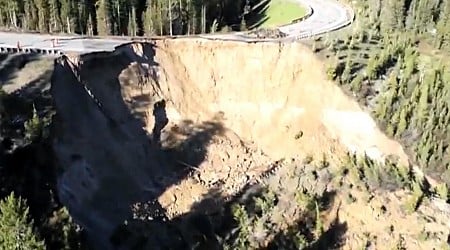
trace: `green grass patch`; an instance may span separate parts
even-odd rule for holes
[[[282,25],[288,24],[292,21],[299,18],[303,17],[306,13],[306,9],[302,5],[295,1],[291,0],[271,0],[267,8],[264,13],[267,18],[261,24],[260,28],[270,28]]]

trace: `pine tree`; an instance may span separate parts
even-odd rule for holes
[[[402,133],[407,129],[408,125],[408,110],[409,106],[405,106],[401,109],[399,117],[399,121],[396,133],[397,136],[401,136]]]
[[[112,33],[112,22],[111,17],[110,0],[97,0],[96,4],[97,10],[97,31],[99,35],[111,35]]]
[[[33,116],[30,120],[26,121],[24,125],[25,129],[25,139],[30,142],[38,140],[42,138],[43,129],[44,125],[43,121],[38,117],[36,109],[34,107],[33,112]]]
[[[62,26],[64,31],[70,33],[70,31],[73,26],[70,25],[70,20],[71,16],[70,11],[70,0],[59,0],[60,6],[60,17]]]
[[[59,0],[61,4],[61,8],[60,13],[62,25],[67,33],[71,33],[75,32],[76,22],[75,9],[74,0]]]
[[[17,0],[10,0],[6,1],[6,4],[4,3],[6,7],[7,13],[6,12],[7,17],[7,21],[5,22],[9,25],[8,26],[16,27],[17,29],[18,25],[18,21],[17,17],[19,8],[19,4]]]
[[[403,74],[405,78],[409,79],[412,75],[416,69],[417,65],[417,60],[418,56],[416,52],[412,47],[408,47],[405,51],[404,74]]]
[[[57,0],[50,0],[49,4],[50,20],[50,32],[60,32],[61,30],[61,22],[58,4],[59,4],[59,1]]]
[[[388,1],[383,1],[383,3],[381,11],[381,19],[382,17],[381,25],[381,29],[385,34],[389,34],[390,32],[404,28],[404,8],[405,8],[404,4],[405,4],[404,0],[386,0]]]
[[[418,119],[418,123],[419,125],[423,123],[427,118],[428,114],[428,102],[429,88],[428,81],[427,81],[423,83],[420,88],[420,96],[417,108],[417,112],[416,114]]]
[[[25,24],[24,26],[26,30],[37,30],[38,28],[38,24],[39,20],[37,7],[36,6],[33,0],[25,0],[24,2],[25,20]]]
[[[92,15],[89,12],[86,24],[86,32],[88,36],[93,36],[94,34],[94,28]]]
[[[436,29],[437,34],[436,39],[436,47],[440,50],[443,46],[450,47],[450,0],[447,0],[442,3],[440,16]]]
[[[81,22],[80,17],[79,8],[80,8],[79,4],[79,0],[71,0],[69,1],[70,11],[70,19],[68,20],[70,25],[70,33],[81,33],[80,20]]]
[[[385,99],[387,97],[383,96],[380,96],[378,100],[375,108],[374,113],[377,119],[381,121],[383,121],[386,119],[388,108]]]
[[[111,23],[112,29],[111,33],[114,34],[119,35],[123,35],[122,32],[122,27],[124,22],[122,20],[122,13],[125,12],[125,7],[124,9],[120,0],[111,0],[110,10],[111,14]]]
[[[188,35],[195,30],[195,23],[194,12],[195,14],[194,1],[196,0],[186,0],[186,11],[187,33]]]
[[[406,29],[409,30],[413,30],[415,33],[417,30],[416,18],[417,6],[417,1],[419,0],[412,0],[410,3],[410,5],[407,14],[405,24]]]
[[[377,76],[377,69],[379,58],[378,54],[376,53],[372,53],[367,63],[366,70],[366,74],[369,79],[375,79]]]
[[[28,218],[29,214],[29,210],[24,199],[15,196],[13,192],[10,195],[0,202],[0,249],[9,250],[21,250],[23,249],[44,250],[45,248],[44,242],[39,240],[33,232],[33,221]]]
[[[173,33],[173,23],[172,6],[172,2],[171,0],[167,0],[168,2],[168,7],[169,23],[169,33],[172,37]]]
[[[345,84],[350,82],[351,78],[351,72],[352,68],[351,57],[349,56],[347,56],[343,72],[342,73],[341,80],[342,78],[342,83],[344,83]]]
[[[419,2],[416,13],[416,18],[415,20],[417,28],[418,26],[418,31],[423,32],[427,30],[433,23],[434,18],[433,17],[433,12],[436,7],[437,1],[433,0],[419,0]]]
[[[371,24],[375,24],[379,19],[381,8],[381,0],[371,0],[369,1],[368,2],[368,7],[369,23]]]
[[[77,27],[76,32],[78,32],[84,34],[87,32],[87,27],[89,20],[88,5],[89,5],[87,0],[77,0],[76,3],[77,10],[76,15]]]
[[[165,28],[167,23],[168,16],[167,12],[168,12],[167,4],[165,0],[156,0],[156,9],[155,7],[156,17],[157,23],[159,27],[158,28],[158,35],[162,35],[166,34]]]
[[[135,23],[132,18],[132,14],[130,13],[127,15],[129,16],[128,23],[127,32],[128,30],[128,36],[135,36]]]
[[[49,31],[50,11],[48,0],[35,0],[35,3],[38,11],[38,15],[39,21],[38,23],[40,32],[47,32]]]
[[[153,20],[153,9],[152,2],[151,0],[147,0],[146,4],[146,8],[144,16],[144,31],[145,35],[150,36],[154,34],[155,30]]]

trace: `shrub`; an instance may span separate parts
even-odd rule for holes
[[[442,199],[446,200],[446,202],[449,198],[449,192],[448,187],[446,183],[442,183],[444,184],[440,184],[435,187],[435,191],[438,196]]]
[[[34,107],[33,111],[33,115],[31,119],[25,122],[24,126],[25,128],[25,139],[30,142],[37,140],[39,140],[42,136],[43,129],[44,125],[43,121],[38,117],[36,109]]]
[[[335,80],[336,76],[337,76],[336,71],[336,66],[330,65],[327,68],[327,73],[326,71],[328,79],[329,80]]]
[[[12,193],[1,202],[0,203],[0,249],[10,250],[19,249],[45,249],[44,242],[39,240],[33,231],[33,221],[28,218],[29,214],[29,209],[25,201]]]

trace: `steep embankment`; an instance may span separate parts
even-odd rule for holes
[[[322,64],[309,49],[300,44],[255,44],[181,40],[166,40],[157,43],[155,60],[159,65],[160,84],[166,97],[173,101],[176,110],[183,116],[194,120],[207,118],[218,112],[223,112],[224,124],[245,139],[254,141],[266,152],[274,158],[295,156],[299,152],[304,152],[300,147],[307,147],[307,151],[315,152],[319,151],[330,152],[323,146],[331,139],[337,139],[352,150],[367,151],[375,156],[382,154],[396,154],[406,159],[400,146],[395,142],[389,140],[379,132],[369,115],[365,114],[354,101],[343,94],[339,87],[326,79],[325,71]],[[304,139],[317,144],[302,145]],[[303,134],[302,139],[298,140],[298,133]],[[377,148],[382,152],[377,152]]]
[[[187,39],[158,40],[154,44],[142,43],[123,45],[114,52],[62,57],[56,61],[52,82],[52,93],[58,115],[55,120],[54,146],[62,172],[59,182],[59,195],[72,214],[89,232],[105,237],[102,242],[107,242],[107,236],[118,224],[130,215],[130,204],[158,198],[170,215],[185,212],[211,188],[219,186],[226,196],[236,192],[251,178],[268,169],[272,162],[281,158],[292,158],[302,155],[338,155],[347,149],[368,153],[375,157],[396,153],[405,163],[406,157],[400,145],[384,136],[376,127],[372,119],[366,114],[334,84],[326,79],[322,64],[309,49],[300,44],[283,44],[273,43],[255,44]],[[186,170],[180,166],[199,171],[198,183],[185,180]],[[156,135],[161,131],[161,144]],[[161,100],[165,100],[167,105],[161,105]]]

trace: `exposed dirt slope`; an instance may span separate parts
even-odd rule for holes
[[[224,112],[224,124],[245,139],[254,141],[267,153],[274,158],[295,156],[299,152],[305,152],[302,147],[311,152],[330,152],[322,146],[329,145],[330,139],[336,139],[355,150],[366,150],[375,155],[398,154],[403,160],[407,159],[398,143],[389,140],[379,132],[371,118],[360,109],[356,102],[350,99],[333,83],[326,80],[325,71],[322,64],[309,49],[299,44],[265,44],[227,43],[185,40],[166,40],[157,43],[155,61],[163,66],[159,68],[160,86],[169,86],[164,92],[173,100],[175,108],[184,116],[194,120],[204,119],[218,112]],[[304,145],[295,137],[301,130],[309,142],[315,141],[316,145]],[[376,152],[375,146],[382,152]]]
[[[282,158],[295,158],[309,155],[336,157],[330,161],[337,162],[340,155],[346,150],[364,152],[376,158],[395,153],[406,164],[407,159],[400,145],[384,136],[376,127],[372,119],[326,77],[322,64],[309,49],[300,44],[255,44],[186,39],[159,40],[152,44],[138,43],[121,46],[115,52],[63,57],[56,62],[52,83],[52,92],[58,115],[55,121],[54,145],[63,173],[59,181],[61,199],[81,224],[98,235],[108,235],[115,226],[129,216],[129,205],[139,201],[158,199],[170,216],[185,212],[211,188],[217,188],[226,196],[239,191],[250,179],[276,166],[274,162]]]

